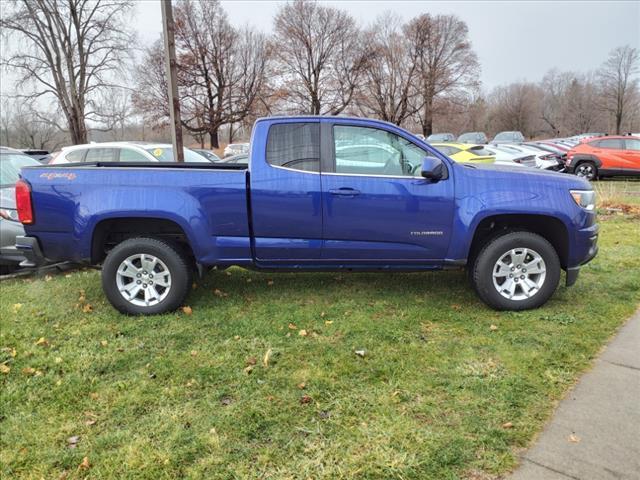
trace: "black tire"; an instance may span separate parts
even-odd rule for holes
[[[188,257],[178,245],[162,239],[140,237],[125,240],[112,249],[105,259],[102,270],[102,284],[105,294],[112,305],[121,313],[133,315],[148,315],[159,314],[175,310],[182,305],[192,285],[192,271]],[[171,285],[165,297],[157,303],[147,306],[133,304],[121,294],[116,281],[118,269],[124,260],[136,254],[152,255],[164,263],[170,274]]]
[[[575,167],[574,172],[576,175],[589,181],[596,180],[598,177],[598,170],[594,162],[590,161],[582,161]]]
[[[552,245],[545,239],[539,235],[525,231],[514,231],[491,239],[482,249],[471,266],[471,277],[472,283],[478,295],[487,305],[497,310],[510,310],[514,311],[538,308],[548,301],[555,291],[559,283],[561,266],[557,253]],[[513,249],[521,249],[523,248],[529,249],[538,253],[544,262],[546,268],[546,272],[539,289],[528,298],[517,300],[507,298],[500,293],[494,284],[493,272],[498,260]],[[519,287],[515,287],[521,296],[525,294],[521,282]]]

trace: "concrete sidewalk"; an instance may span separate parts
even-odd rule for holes
[[[507,480],[577,480],[640,479],[640,309],[632,317],[596,361],[593,369],[583,376],[577,385],[560,404],[555,414],[533,447],[523,454],[520,467]]]

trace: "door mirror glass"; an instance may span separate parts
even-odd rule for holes
[[[421,172],[421,176],[428,179],[435,180],[439,180],[443,178],[444,174],[444,167],[443,162],[439,159],[435,157],[425,157],[422,162]]]

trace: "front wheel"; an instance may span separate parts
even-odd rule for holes
[[[498,310],[521,310],[537,308],[546,303],[556,289],[560,278],[560,261],[554,248],[545,238],[530,232],[521,231],[508,233],[493,239],[480,252],[471,266],[471,278],[475,289],[481,299],[491,307]]]
[[[188,260],[182,251],[174,244],[161,239],[141,237],[125,240],[110,251],[103,265],[102,274],[102,283],[105,294],[112,305],[122,313],[135,315],[144,314],[158,314],[174,310],[181,306],[190,288],[192,275]]]

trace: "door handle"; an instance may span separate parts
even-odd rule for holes
[[[360,191],[356,189],[348,187],[341,187],[343,188],[334,189],[330,189],[329,192],[330,194],[339,196],[352,197],[360,194]]]

